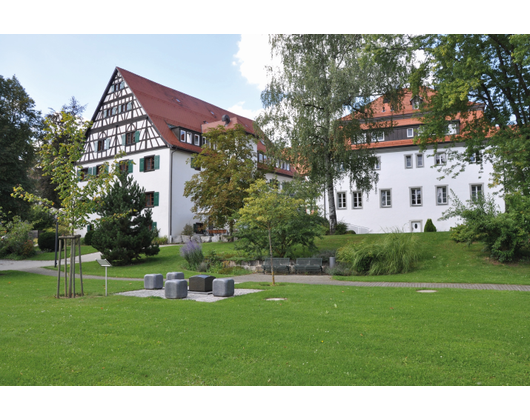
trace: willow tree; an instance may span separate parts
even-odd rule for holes
[[[407,78],[412,54],[407,37],[386,36],[382,37],[358,35],[276,35],[270,37],[271,55],[279,57],[281,63],[278,68],[268,68],[270,81],[261,97],[265,110],[256,121],[267,143],[268,154],[276,153],[278,158],[288,159],[313,182],[324,186],[327,193],[329,206],[330,229],[333,234],[337,222],[334,193],[335,182],[346,177],[362,191],[369,192],[378,178],[375,169],[376,158],[370,145],[374,137],[389,126],[373,120],[370,102],[377,96],[385,95],[396,111],[400,105],[398,88]],[[363,128],[376,135],[364,136]]]

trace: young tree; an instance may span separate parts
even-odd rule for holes
[[[468,163],[481,155],[484,161],[489,160],[493,165],[492,185],[500,186],[506,194],[514,193],[530,195],[530,90],[530,35],[427,35],[418,39],[418,45],[425,53],[425,61],[411,78],[412,90],[424,99],[422,106],[425,126],[420,139],[422,145],[434,144],[435,149],[440,139],[445,137],[448,122],[459,117],[462,122],[459,133],[452,137],[453,142],[465,142],[466,152],[456,156],[450,169],[455,172],[462,170]],[[435,92],[430,96],[423,92],[429,87],[435,87]],[[483,110],[477,107],[478,103],[483,106]]]
[[[39,112],[35,110],[35,104],[14,75],[11,79],[7,79],[0,75],[0,147],[1,151],[0,156],[0,201],[4,211],[9,219],[16,215],[26,218],[31,205],[11,196],[14,187],[19,186],[29,191],[33,190],[33,183],[28,176],[29,171],[34,163],[34,145],[40,134],[42,120]]]
[[[200,172],[192,176],[191,180],[185,183],[184,195],[191,198],[193,204],[192,211],[199,216],[209,220],[209,222],[219,227],[229,226],[230,234],[233,229],[232,215],[243,206],[247,191],[252,182],[263,177],[262,171],[258,169],[254,150],[255,138],[245,132],[243,126],[237,125],[232,129],[228,129],[222,126],[209,130],[205,135],[209,142],[200,153],[192,157],[194,167],[201,168]]]
[[[245,206],[239,210],[238,215],[237,228],[254,230],[267,232],[270,257],[271,263],[272,283],[275,284],[274,270],[272,262],[273,254],[273,230],[277,229],[281,226],[296,218],[300,209],[304,204],[304,200],[292,197],[286,194],[282,194],[277,183],[267,183],[264,179],[260,179],[251,185],[247,191],[249,196],[244,199]]]
[[[322,223],[324,219],[319,215],[316,200],[319,194],[314,185],[297,178],[290,182],[285,182],[277,193],[285,200],[299,199],[304,204],[299,206],[297,212],[290,217],[280,219],[271,232],[271,243],[273,256],[280,257],[285,257],[298,245],[309,251],[316,251],[315,239],[322,236],[326,229]],[[256,225],[245,225],[239,224],[237,231],[238,242],[236,244],[236,249],[242,249],[251,254],[260,255],[264,250],[268,253],[270,248],[268,231]],[[270,191],[276,191],[274,185]],[[275,179],[270,182],[275,183]]]
[[[45,198],[53,202],[55,207],[58,208],[62,207],[61,199],[59,197],[56,184],[51,181],[51,174],[45,175],[43,173],[43,169],[39,161],[40,154],[37,154],[37,165],[33,168],[34,176],[37,180],[36,189],[41,198]],[[71,97],[70,102],[60,109],[78,119],[82,118],[83,113],[86,107],[80,104],[75,97]],[[70,140],[64,137],[60,138],[56,137],[47,137],[45,141],[49,143],[52,149],[59,151],[60,145],[66,143]],[[51,108],[49,115],[48,113],[45,117],[53,117],[57,112]]]
[[[380,132],[386,127],[372,120],[369,104],[376,95],[386,95],[395,109],[399,109],[399,87],[408,74],[408,64],[413,53],[406,44],[407,37],[400,37],[400,42],[389,36],[378,38],[360,35],[277,35],[270,38],[272,53],[281,59],[281,67],[276,71],[269,69],[270,81],[261,98],[266,110],[257,120],[257,125],[262,128],[266,139],[272,140],[267,146],[268,153],[276,150],[277,158],[288,152],[289,160],[305,172],[311,181],[324,187],[328,196],[331,234],[333,233],[337,222],[334,193],[334,182],[346,176],[361,190],[368,192],[378,177],[374,170],[376,159],[370,146],[371,140],[363,135],[361,124],[367,124],[374,135]]]
[[[102,217],[97,221],[92,238],[92,246],[102,253],[102,257],[106,259],[114,265],[128,265],[141,258],[140,253],[149,256],[158,254],[159,246],[152,243],[153,238],[157,236],[157,230],[153,229],[152,210],[146,207],[145,189],[139,187],[138,183],[125,173],[121,173],[109,190],[98,202],[98,215]]]

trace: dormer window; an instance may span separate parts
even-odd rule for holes
[[[181,130],[180,133],[180,140],[181,142],[185,142],[185,140],[186,132],[183,130]]]
[[[200,136],[197,134],[195,134],[194,137],[194,145],[199,146],[200,146]]]
[[[413,108],[414,109],[416,110],[420,108],[420,104],[424,101],[423,100],[421,97],[417,96],[413,97],[410,102]]]

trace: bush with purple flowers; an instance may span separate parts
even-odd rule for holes
[[[196,270],[199,264],[204,261],[204,256],[202,252],[202,248],[200,243],[197,243],[193,241],[190,241],[184,245],[180,250],[180,254],[188,263],[189,269]]]

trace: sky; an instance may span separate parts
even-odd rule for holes
[[[271,61],[267,35],[257,35],[133,34],[129,35],[73,34],[0,34],[0,75],[7,79],[15,76],[36,104],[36,108],[46,114],[50,108],[58,110],[74,96],[82,105],[87,105],[84,118],[91,119],[116,66],[120,67],[156,82],[211,103],[240,115],[254,119],[262,107],[260,95],[266,84],[265,65]]]

